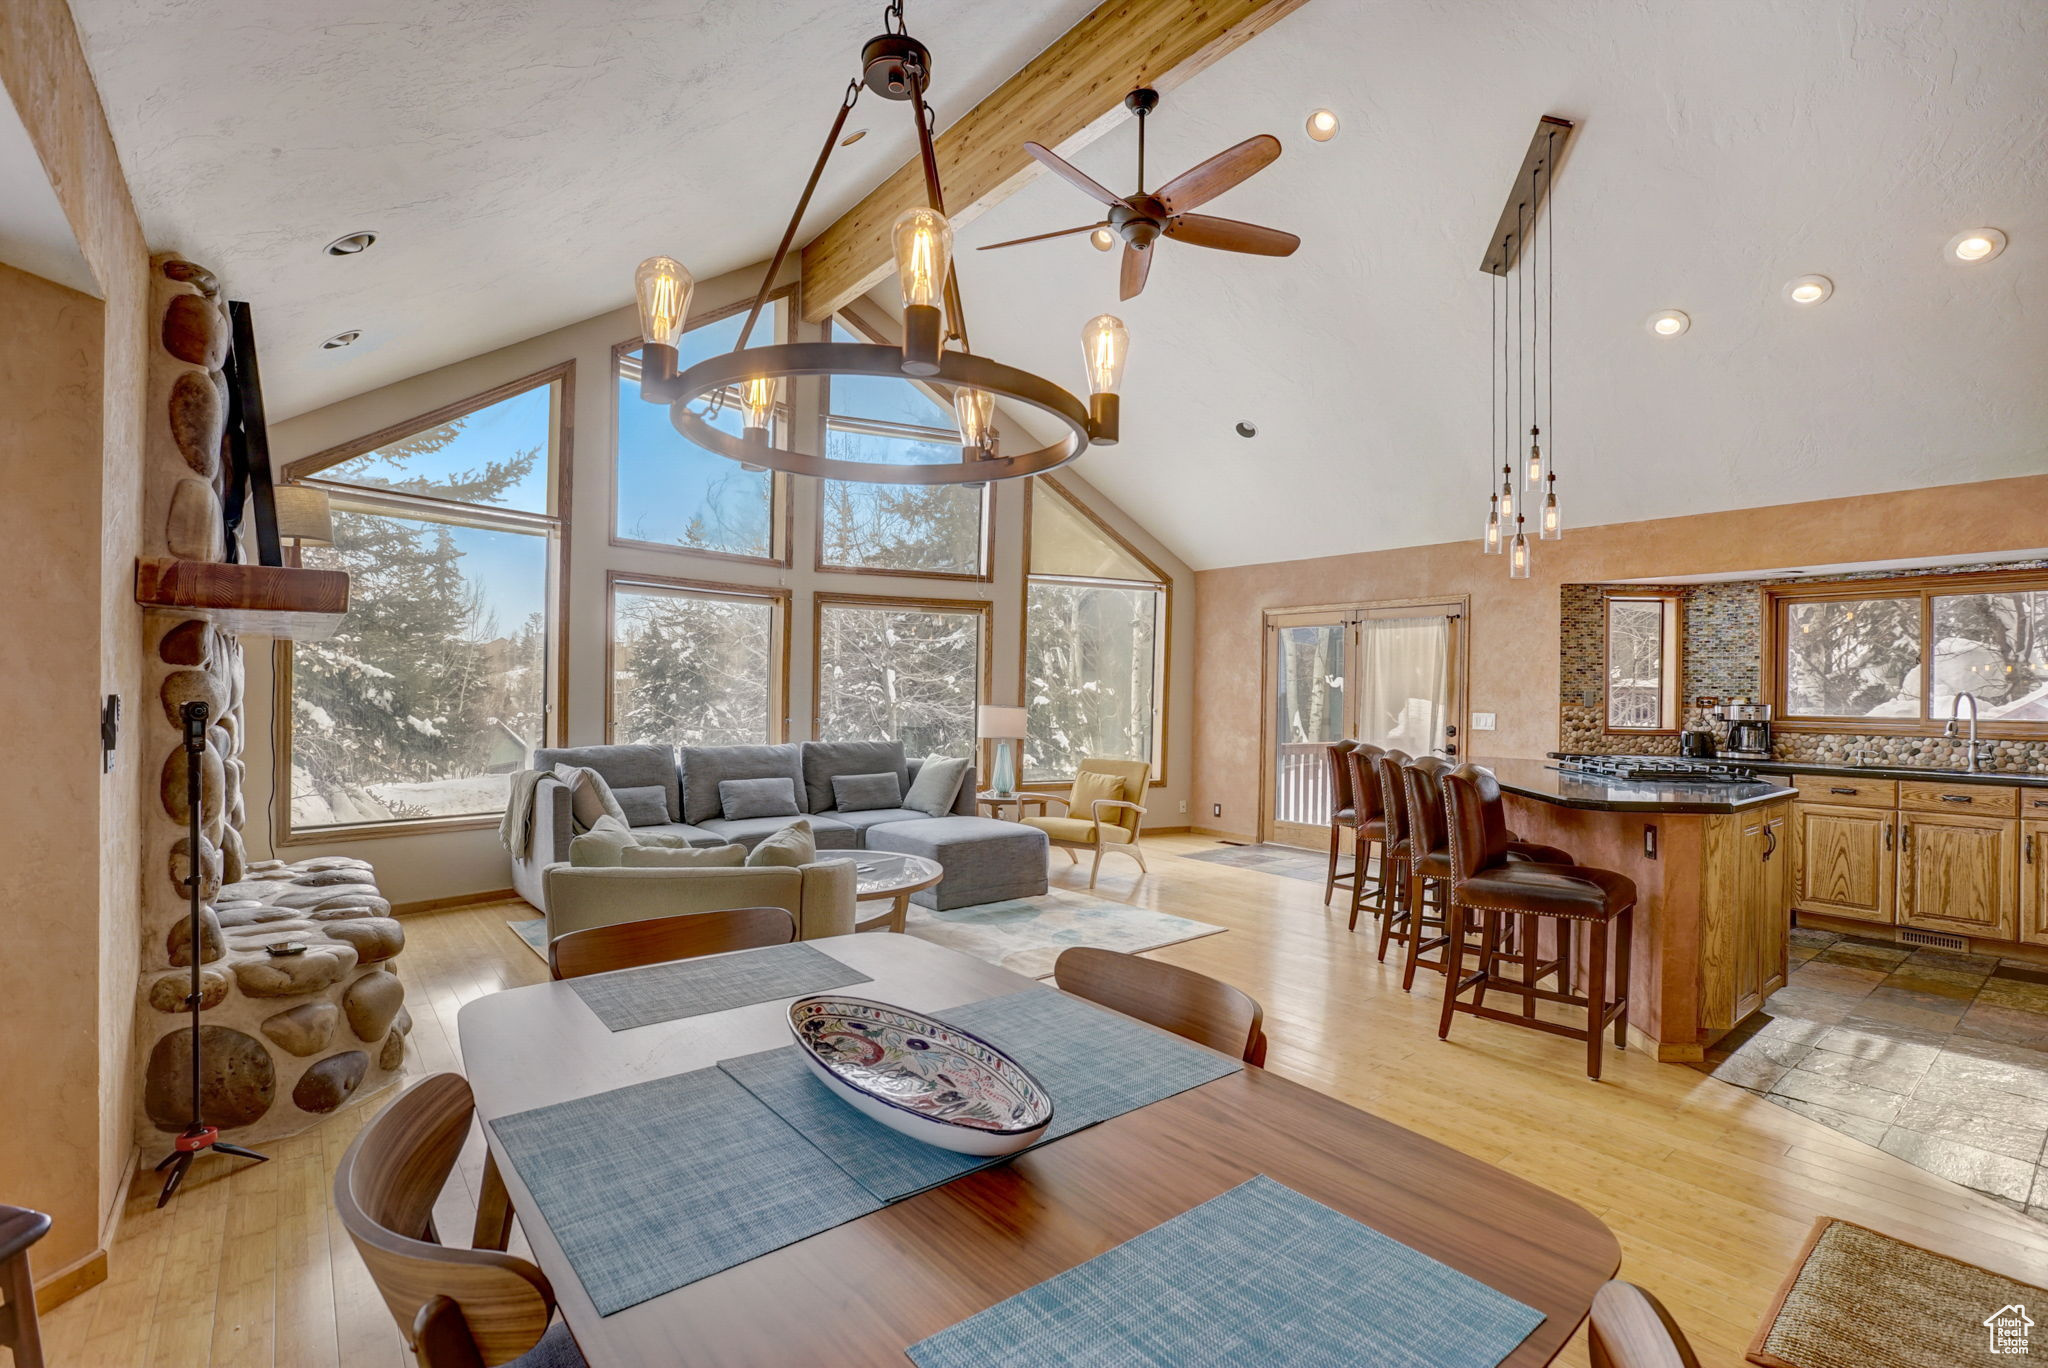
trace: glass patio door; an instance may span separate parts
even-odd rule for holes
[[[1262,840],[1314,849],[1327,848],[1331,813],[1328,745],[1346,736],[1415,756],[1435,753],[1455,760],[1461,752],[1463,604],[1400,604],[1274,614],[1269,617],[1265,676],[1269,692],[1264,731]]]

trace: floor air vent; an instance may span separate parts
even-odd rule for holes
[[[1901,929],[1897,934],[1899,942],[1968,953],[1969,943],[1965,937],[1913,929]]]

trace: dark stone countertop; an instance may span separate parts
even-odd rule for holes
[[[1765,774],[1857,777],[2048,788],[2048,772],[1973,772],[1909,766],[1852,766],[1802,762],[1749,760],[1721,757],[1712,762],[1736,765]],[[1548,755],[1554,760],[1564,753],[1552,752]],[[1656,757],[1669,760],[1680,757]]]
[[[1504,793],[1571,808],[1606,811],[1687,814],[1732,813],[1791,799],[1795,792],[1791,787],[1765,782],[1734,784],[1626,781],[1599,776],[1561,773],[1551,761],[1516,758],[1480,758],[1471,762],[1493,771]]]

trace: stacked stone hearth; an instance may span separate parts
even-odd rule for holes
[[[187,1003],[194,954],[201,968],[202,1106],[227,1137],[253,1140],[290,1134],[389,1082],[403,1064],[410,1022],[396,965],[405,937],[366,862],[337,855],[288,863],[245,859],[244,665],[242,641],[213,621],[152,610],[144,614],[145,680],[152,696],[138,712],[136,744],[151,770],[143,831],[141,998],[137,1045],[146,1154],[189,1121],[191,1039]],[[222,521],[229,326],[219,284],[208,270],[174,257],[156,261],[148,427],[145,432],[144,554],[207,562],[226,559]],[[199,871],[203,906],[198,946],[191,944],[187,880],[193,858],[181,708],[189,701],[205,701],[212,719],[201,764]],[[304,947],[292,955],[272,955],[270,947],[290,941]]]

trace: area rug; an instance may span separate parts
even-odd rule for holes
[[[2028,1354],[2029,1304],[2048,1313],[2048,1292],[1846,1221],[1821,1218],[1748,1350],[1747,1361],[1769,1368],[1939,1368],[1983,1361],[1987,1354]]]
[[[1312,883],[1322,883],[1327,874],[1327,856],[1295,848],[1268,844],[1253,845],[1223,845],[1216,849],[1190,854],[1181,854],[1179,858],[1248,869]],[[1349,867],[1347,858],[1340,872]]]
[[[1220,933],[1227,928],[1075,892],[1057,890],[1045,895],[936,912],[911,904],[906,922],[907,933],[1035,978],[1049,977],[1059,953],[1070,946],[1084,945],[1135,953]],[[545,918],[508,921],[507,925],[540,957],[546,959]]]

